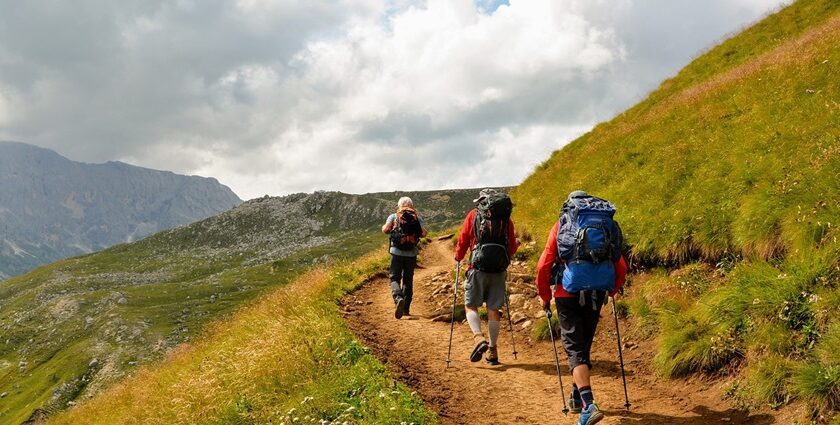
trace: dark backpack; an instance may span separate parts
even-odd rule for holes
[[[584,290],[613,291],[615,284],[615,270],[614,263],[620,259],[623,236],[618,223],[613,219],[616,209],[612,203],[593,196],[588,195],[569,198],[561,209],[557,239],[558,257],[564,261],[563,267],[557,267],[556,272],[562,276],[556,276],[555,280],[561,281],[565,290],[572,293]]]
[[[414,249],[420,240],[422,233],[422,228],[416,211],[409,208],[404,208],[397,212],[395,222],[390,234],[390,238],[391,246],[401,250],[410,250]]]
[[[508,251],[508,227],[513,205],[509,197],[503,193],[492,193],[478,204],[474,225],[475,244],[472,248],[471,263],[475,269],[487,272],[501,272],[506,270],[510,263]]]

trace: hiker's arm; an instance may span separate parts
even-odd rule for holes
[[[382,228],[383,233],[389,234],[391,232],[393,225],[394,220],[392,220],[391,216],[389,216],[385,224]]]
[[[550,282],[553,264],[557,258],[557,245],[556,241],[558,229],[558,224],[556,221],[548,236],[544,249],[538,262],[537,269],[536,283],[539,296],[542,302],[543,307],[549,305],[552,295],[551,293]]]
[[[614,296],[620,292],[625,282],[627,267],[626,262],[623,256],[615,264],[615,288],[610,294],[610,296]]]
[[[509,255],[511,258],[515,254],[518,249],[518,243],[516,239],[514,225],[513,221],[509,219],[508,228],[508,236],[507,234],[508,244]]]
[[[470,246],[472,239],[474,216],[474,209],[467,216],[464,221],[460,232],[455,254],[455,260],[459,262],[465,257],[467,250]]]
[[[418,217],[419,222],[421,226],[421,237],[426,237],[428,233],[428,229],[426,228],[424,220],[423,221],[422,217]]]

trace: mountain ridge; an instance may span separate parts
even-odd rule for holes
[[[213,178],[179,175],[169,171],[155,170],[112,161],[101,164],[91,164],[72,161],[51,150],[19,142],[0,142],[0,213],[0,226],[3,230],[0,239],[0,279],[21,273],[46,262],[95,251],[117,243],[136,240],[160,230],[198,220],[221,212],[242,202],[231,190]]]

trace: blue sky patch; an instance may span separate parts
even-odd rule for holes
[[[509,5],[509,0],[476,0],[476,4],[485,12],[491,15],[496,9],[502,5]]]

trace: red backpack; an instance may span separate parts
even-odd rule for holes
[[[422,229],[416,210],[409,208],[402,208],[395,214],[397,216],[390,234],[390,238],[391,246],[401,250],[413,250],[419,242],[422,234]]]

